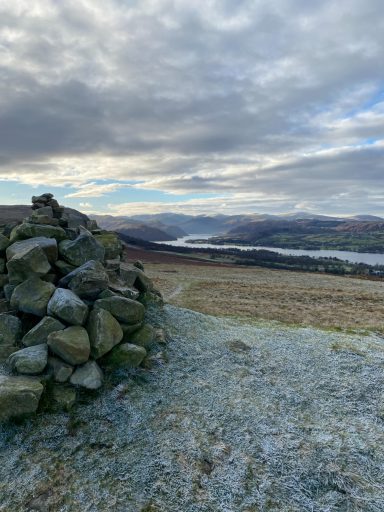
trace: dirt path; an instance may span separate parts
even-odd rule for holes
[[[36,510],[100,512],[282,512],[315,511],[381,512],[384,500],[383,385],[384,344],[381,338],[374,336],[351,336],[312,329],[293,329],[264,323],[253,325],[203,315],[167,305],[163,314],[151,319],[166,325],[170,338],[167,354],[156,358],[160,364],[151,371],[143,370],[134,375],[120,374],[108,382],[104,391],[90,403],[81,405],[71,414],[46,415],[26,424],[5,429],[0,433],[0,508],[2,512]]]
[[[179,295],[183,290],[183,286],[180,284],[176,286],[171,292],[164,296],[164,300],[167,302],[171,301],[173,299]]]

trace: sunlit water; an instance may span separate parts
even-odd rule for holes
[[[267,250],[278,253],[288,255],[302,256],[303,255],[314,257],[325,257],[336,258],[354,263],[363,263],[371,265],[384,265],[384,254],[366,253],[359,253],[350,251],[330,250],[308,250],[292,249],[258,246],[250,246],[226,244],[222,245],[217,245],[208,243],[194,244],[186,242],[189,240],[198,239],[202,240],[210,238],[215,235],[199,234],[194,234],[179,238],[175,241],[161,242],[158,243],[179,247],[193,247],[219,249],[231,249],[235,248],[247,251],[248,250]]]

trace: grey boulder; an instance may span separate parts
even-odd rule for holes
[[[152,325],[146,324],[135,332],[125,336],[128,338],[130,343],[141,346],[145,348],[148,348],[154,343],[156,334],[155,335],[155,330]]]
[[[75,266],[80,266],[90,260],[94,260],[103,261],[105,253],[104,247],[100,244],[90,232],[83,228],[80,228],[80,235],[74,240],[63,240],[59,245],[59,252],[62,259]]]
[[[87,331],[83,327],[77,326],[71,326],[61,331],[57,331],[49,334],[47,343],[52,352],[71,365],[76,365],[84,363],[88,360],[90,353],[90,344]]]
[[[20,311],[42,317],[46,316],[48,303],[55,290],[55,286],[36,277],[32,277],[17,286],[14,290],[11,297],[10,304],[12,308],[20,310]]]
[[[64,329],[65,325],[58,320],[52,317],[46,316],[35,326],[22,338],[22,342],[24,346],[32,346],[41,344],[47,342],[47,338],[50,333]]]
[[[95,301],[94,307],[105,309],[111,313],[118,321],[130,325],[139,323],[143,320],[145,312],[144,306],[140,303],[124,297],[113,296],[113,297],[106,298]]]
[[[45,275],[49,272],[51,267],[43,250],[36,244],[24,248],[19,251],[7,262],[7,266],[10,284],[18,284],[33,276],[41,277]]]
[[[48,352],[48,348],[47,344],[42,344],[19,350],[10,355],[7,360],[7,366],[12,370],[18,373],[28,375],[37,375],[43,372],[47,364]]]
[[[65,322],[72,325],[83,325],[88,315],[88,307],[76,294],[69,290],[61,288],[57,288],[48,304],[47,310],[49,315],[56,317]]]
[[[115,369],[129,368],[133,368],[138,367],[147,355],[145,348],[133,344],[127,343],[123,343],[114,348],[103,360],[107,367]]]
[[[103,380],[103,375],[102,371],[98,365],[95,361],[90,361],[85,364],[77,368],[70,378],[70,383],[73,385],[77,385],[85,388],[90,390],[94,390],[100,388],[102,384]]]
[[[59,286],[68,287],[81,298],[94,299],[104,290],[108,288],[109,281],[108,276],[102,264],[99,261],[91,260],[69,273],[59,281]]]
[[[38,380],[32,378],[15,376],[6,376],[0,375],[0,421],[6,421],[12,418],[22,417],[36,412],[44,387]]]
[[[121,278],[128,287],[133,287],[142,292],[154,291],[154,287],[152,282],[148,276],[140,269],[133,265],[125,264],[121,264],[119,273]]]
[[[101,309],[95,309],[90,313],[87,324],[87,330],[89,335],[91,347],[91,353],[94,358],[97,359],[101,357],[109,351],[123,339],[123,332],[118,322],[107,310]]]
[[[72,374],[74,369],[73,367],[67,363],[56,357],[50,356],[52,357],[48,357],[48,368],[49,372],[53,375],[54,380],[61,383],[66,382]]]
[[[19,225],[14,228],[10,234],[10,238],[11,242],[32,238],[39,237],[54,238],[58,241],[65,240],[66,236],[65,230],[58,226],[43,225],[37,224],[27,223],[27,222]]]
[[[6,255],[8,260],[12,259],[15,255],[27,248],[37,245],[43,250],[47,258],[50,263],[54,263],[58,258],[58,248],[56,239],[52,238],[42,237],[36,237],[30,239],[19,241],[14,243],[7,248]]]

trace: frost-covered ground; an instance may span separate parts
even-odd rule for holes
[[[167,349],[168,361],[115,385],[112,381],[98,397],[76,408],[72,414],[46,414],[24,424],[7,427],[0,436],[0,510],[16,512],[20,510],[146,512],[167,512],[346,511],[384,511],[384,418],[383,385],[384,343],[380,337],[331,333],[310,328],[296,329],[274,324],[251,325],[207,316],[166,305],[163,319],[171,339]]]

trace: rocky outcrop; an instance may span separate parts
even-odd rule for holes
[[[154,339],[154,328],[145,324],[145,307],[141,301],[149,295],[158,300],[159,295],[141,265],[121,264],[122,246],[116,234],[100,230],[94,222],[84,222],[83,216],[70,217],[49,193],[32,197],[32,213],[23,223],[0,235],[0,299],[4,313],[0,313],[0,362],[5,362],[9,375],[0,375],[0,421],[30,414],[36,411],[42,396],[48,397],[56,406],[71,407],[76,397],[76,389],[95,390],[103,385],[103,371],[136,367],[142,363]],[[50,392],[44,393],[44,386],[51,381]]]

